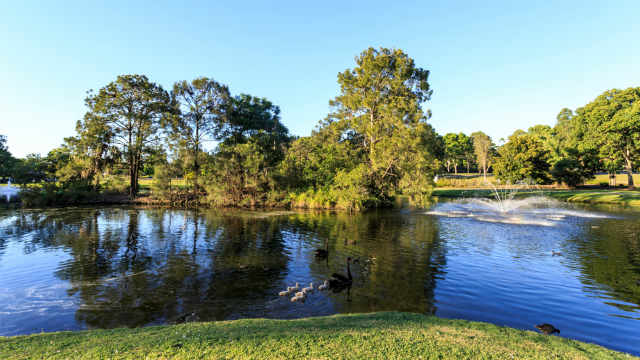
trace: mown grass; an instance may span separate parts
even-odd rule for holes
[[[640,191],[632,190],[612,190],[603,189],[601,190],[555,190],[533,191],[519,191],[515,197],[524,197],[538,195],[548,196],[559,200],[571,202],[597,204],[613,204],[636,207],[640,207]],[[494,191],[489,189],[435,189],[433,195],[437,197],[452,198],[481,197],[494,198]]]
[[[271,359],[295,358],[344,359],[518,359],[631,359],[635,357],[598,346],[554,336],[550,336],[483,323],[444,319],[408,313],[388,312],[288,320],[252,319],[218,322],[160,326],[131,329],[99,330],[76,332],[63,332],[4,338],[0,338],[0,358],[5,359],[244,359],[250,358]]]
[[[187,186],[187,182],[186,179],[182,178],[173,178],[171,182],[172,186],[175,186],[179,188],[183,188]],[[138,182],[140,186],[144,186],[148,187],[152,185],[153,183],[153,178],[140,178]]]
[[[460,173],[456,176],[452,174],[448,174],[451,178],[441,176],[437,182],[437,187],[442,188],[485,188],[491,184],[495,185],[497,181],[493,174],[489,174],[486,179],[481,174],[473,173]],[[604,174],[599,174],[593,179],[588,180],[584,183],[587,185],[609,185],[609,180],[608,175]],[[627,186],[627,174],[616,174],[616,186]],[[640,185],[640,174],[633,174],[634,184]]]
[[[556,191],[548,192],[548,195],[557,199],[572,202],[599,204],[617,204],[627,206],[640,207],[640,191],[610,190],[595,191],[583,190],[576,190],[572,191]]]

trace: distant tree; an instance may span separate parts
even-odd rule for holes
[[[490,163],[491,155],[492,153],[493,143],[490,137],[484,133],[480,131],[470,134],[473,141],[474,154],[475,154],[478,165],[482,170],[485,180],[487,174],[487,170]]]
[[[162,145],[164,145],[159,139],[157,142],[146,147],[143,152],[142,165],[141,176],[153,176],[155,171],[155,167],[160,164],[167,164],[168,158],[167,149]]]
[[[202,150],[202,143],[213,139],[217,130],[225,123],[228,110],[230,97],[228,87],[206,77],[202,77],[192,80],[191,82],[181,81],[174,84],[172,94],[172,98],[176,108],[177,115],[173,117],[170,123],[172,131],[171,136],[190,152],[192,159],[192,171],[194,175],[194,194],[197,202],[199,191],[199,184],[198,177],[201,171],[201,164],[199,160],[199,155]]]
[[[558,136],[556,136],[555,129],[547,125],[535,125],[528,129],[527,133],[532,135],[539,139],[543,143],[544,147],[548,150],[549,154],[549,159],[551,166],[562,157],[562,148]]]
[[[610,163],[615,163],[617,158],[621,160],[628,178],[628,186],[633,188],[633,166],[640,156],[640,87],[623,90],[614,89],[606,91],[591,102],[583,107],[576,110],[575,121],[585,127],[584,141],[599,149],[601,156],[608,159]]]
[[[458,173],[458,166],[466,162],[468,169],[471,160],[474,156],[474,150],[471,138],[462,133],[454,134],[456,133],[448,133],[443,137],[445,148],[445,161],[448,173],[450,166],[453,166],[455,175]]]
[[[51,180],[57,180],[57,172],[61,169],[65,167],[72,159],[72,153],[70,148],[65,144],[61,146],[53,149],[52,149],[43,160],[44,162],[45,170],[47,178]]]
[[[11,171],[16,161],[16,160],[10,153],[6,144],[7,139],[5,135],[0,135],[0,180],[5,180],[11,177]]]
[[[78,139],[80,143],[91,144],[90,148],[94,149],[93,159],[100,160],[111,146],[117,147],[122,155],[129,174],[129,195],[134,198],[138,192],[138,180],[142,162],[143,153],[147,145],[159,136],[160,126],[160,120],[171,111],[169,94],[160,86],[149,81],[145,75],[122,75],[95,93],[90,92],[84,103],[89,109],[84,118],[78,125]]]
[[[501,180],[513,183],[530,180],[538,184],[546,184],[550,182],[549,173],[548,152],[541,141],[533,135],[525,133],[521,135],[516,133],[510,137],[508,142],[498,149],[499,156],[494,165],[494,169],[497,177]]]
[[[14,164],[12,170],[12,177],[17,184],[24,185],[31,183],[38,183],[47,180],[46,164],[40,154],[29,154],[23,159],[18,159]]]
[[[551,176],[559,183],[564,183],[570,187],[575,187],[580,184],[584,183],[585,180],[593,178],[599,161],[598,154],[594,151],[587,151],[581,152],[571,148],[567,148],[563,157],[554,163],[551,169]]]
[[[171,189],[171,177],[172,179],[170,168],[167,164],[160,163],[155,165],[154,170],[153,176],[153,180],[151,188],[153,195],[159,198],[164,198],[170,193]]]
[[[575,114],[571,109],[563,108],[556,117],[556,124],[553,129],[554,136],[557,140],[559,148],[576,148],[577,142],[580,141],[583,134],[576,128],[576,124],[574,120]]]

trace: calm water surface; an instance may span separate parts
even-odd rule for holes
[[[617,209],[567,209],[568,205],[534,206],[525,212],[497,221],[475,204],[457,202],[436,204],[430,212],[411,210],[382,211],[356,215],[337,213],[290,212],[194,211],[108,207],[35,210],[0,210],[0,336],[48,331],[104,328],[253,317],[294,318],[342,313],[394,310],[433,314],[443,317],[485,321],[533,331],[534,324],[549,322],[561,330],[561,336],[597,343],[615,349],[640,355],[640,213]],[[352,266],[354,282],[351,288],[339,293],[315,291],[305,303],[293,303],[276,293],[296,282],[319,284],[334,272],[346,273],[346,257],[358,258],[360,262]],[[330,255],[327,261],[314,259],[314,249],[324,247],[327,241]],[[562,256],[552,256],[552,250],[562,252]],[[517,222],[521,218],[541,220]]]

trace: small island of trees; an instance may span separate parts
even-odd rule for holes
[[[11,179],[22,186],[21,198],[28,205],[49,205],[90,202],[118,196],[136,200],[141,194],[141,178],[152,178],[144,198],[177,206],[299,207],[358,210],[390,206],[400,194],[417,206],[425,205],[430,199],[436,175],[479,172],[485,180],[490,173],[504,185],[525,181],[542,185],[554,183],[576,188],[599,172],[614,174],[622,169],[627,175],[627,187],[634,187],[633,172],[640,162],[640,87],[607,90],[591,102],[575,110],[561,109],[555,126],[538,125],[515,132],[499,146],[484,132],[438,134],[430,124],[431,112],[423,107],[432,97],[428,70],[421,68],[402,49],[368,48],[355,58],[355,67],[338,74],[339,94],[329,102],[331,111],[307,137],[292,136],[280,118],[280,108],[267,99],[247,94],[231,94],[228,86],[206,77],[176,82],[171,90],[166,90],[143,75],[123,75],[96,91],[89,91],[85,101],[87,112],[76,124],[76,133],[46,155],[31,154],[23,159],[14,159],[6,145],[6,137],[0,135],[0,180]]]

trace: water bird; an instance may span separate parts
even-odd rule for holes
[[[300,283],[296,282],[294,287],[291,288],[291,290],[296,291],[300,289],[299,284]]]
[[[546,323],[543,324],[535,325],[535,329],[536,328],[543,333],[549,335],[555,333],[560,333],[560,330],[556,328],[553,325]]]
[[[328,246],[328,240],[325,240],[325,247],[324,249],[320,248],[316,249],[315,252],[315,257],[319,259],[324,259],[328,258],[329,253]]]
[[[329,280],[325,280],[324,283],[318,286],[318,290],[321,291],[327,289],[329,286]]]
[[[562,252],[557,252],[553,250],[550,252],[552,252],[552,256],[562,256]]]
[[[291,298],[291,302],[297,302],[299,301],[304,302],[304,297],[300,296],[295,296]]]
[[[286,296],[290,295],[293,291],[292,287],[287,287],[287,289],[288,290],[279,292],[279,296]]]
[[[306,294],[306,293],[310,293],[314,291],[313,283],[310,283],[310,286],[308,287],[303,288],[302,291],[302,292]]]
[[[338,292],[343,290],[345,288],[351,286],[352,282],[352,275],[350,269],[351,257],[347,257],[347,276],[341,275],[343,274],[334,273],[330,276],[332,277],[329,281],[329,287],[335,291],[333,292]]]

